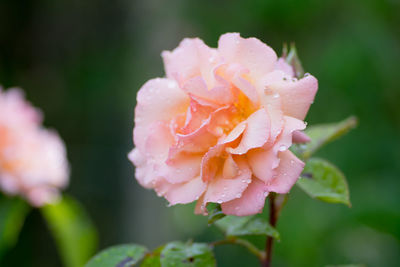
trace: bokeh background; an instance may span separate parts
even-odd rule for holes
[[[282,214],[278,227],[283,240],[275,245],[274,266],[323,266],[327,264],[364,263],[368,266],[400,266],[400,63],[400,2],[396,0],[302,0],[257,0],[253,1],[215,0],[190,1],[186,0],[114,0],[57,0],[0,0],[0,83],[5,87],[19,86],[25,89],[28,99],[45,112],[45,125],[57,129],[66,142],[72,170],[71,183],[67,192],[81,201],[97,226],[100,237],[99,249],[118,243],[135,242],[154,248],[164,242],[192,237],[199,241],[207,241],[222,237],[215,229],[207,227],[205,218],[193,215],[192,206],[166,207],[166,202],[138,185],[134,178],[134,169],[128,161],[126,155],[132,147],[133,114],[136,94],[141,85],[150,78],[164,75],[160,51],[174,49],[183,37],[200,37],[208,44],[215,47],[220,34],[227,32],[239,32],[246,37],[254,36],[264,41],[280,53],[283,42],[295,41],[305,69],[319,79],[319,92],[307,118],[309,124],[338,121],[352,114],[358,116],[360,123],[358,128],[345,137],[323,149],[319,154],[339,166],[347,176],[351,192],[352,208],[312,200],[297,188],[292,189],[289,202]],[[2,266],[62,266],[48,229],[39,212],[32,212],[26,220],[18,244],[0,264]],[[218,266],[257,266],[257,261],[243,249],[230,246],[217,249]]]

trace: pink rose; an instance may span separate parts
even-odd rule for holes
[[[12,195],[20,195],[24,197],[34,206],[38,206],[55,201],[59,194],[59,189],[65,187],[68,182],[69,173],[65,147],[57,133],[45,129],[41,127],[42,119],[41,113],[25,101],[23,93],[18,89],[11,89],[3,92],[0,87],[0,188],[6,193]]]
[[[153,79],[144,84],[138,93],[135,115],[134,141],[135,147],[128,156],[136,167],[136,178],[142,186],[153,189],[161,196],[165,197],[172,205],[189,203],[197,200],[196,213],[206,214],[205,205],[209,202],[220,203],[224,213],[239,216],[251,215],[262,211],[266,197],[270,192],[287,193],[296,181],[305,166],[289,149],[293,141],[304,142],[309,138],[299,131],[305,129],[304,119],[317,91],[318,82],[311,74],[299,80],[293,76],[293,69],[282,59],[278,59],[274,51],[256,38],[242,38],[236,33],[227,33],[220,37],[217,49],[210,48],[199,39],[184,39],[175,50],[162,52],[166,73],[166,78]]]

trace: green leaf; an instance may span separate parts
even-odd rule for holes
[[[283,55],[287,63],[292,66],[295,74],[295,77],[300,78],[302,78],[304,75],[304,70],[303,68],[300,60],[297,53],[297,50],[294,43],[291,43],[289,52],[287,54],[287,48],[286,44],[284,44],[283,53]]]
[[[133,244],[127,244],[123,245],[119,245],[104,250],[99,253],[88,262],[85,267],[125,267],[136,265],[135,264],[143,258],[147,251],[145,247],[139,245]]]
[[[162,246],[151,252],[146,254],[141,264],[139,265],[142,267],[161,267],[161,263],[160,259],[161,253],[164,248],[164,246]]]
[[[0,257],[2,257],[6,251],[15,245],[17,241],[19,234],[24,222],[25,218],[28,213],[30,209],[29,205],[23,200],[15,197],[13,198],[2,196],[0,200]]]
[[[313,158],[308,160],[301,176],[303,178],[298,180],[297,185],[312,197],[326,202],[335,203],[342,203],[350,206],[349,193],[348,186],[346,180],[344,176],[339,169],[330,163],[324,160],[320,159]]]
[[[267,235],[275,238],[279,240],[280,238],[279,232],[268,223],[265,219],[254,216],[236,217],[238,216],[226,216],[226,217],[216,222],[217,227],[223,231],[227,237],[232,236],[257,235]]]
[[[331,142],[345,134],[352,129],[356,127],[357,123],[357,118],[352,116],[338,123],[324,124],[312,126],[308,127],[304,132],[312,139],[309,143],[301,145],[293,146],[293,149],[295,153],[305,160],[309,158],[321,147]]]
[[[93,254],[97,245],[97,233],[91,221],[86,213],[79,203],[70,197],[64,196],[58,203],[51,205],[47,205],[41,208],[41,211],[55,239],[63,261],[65,266],[70,267],[74,267],[83,266]]]
[[[211,267],[216,266],[216,262],[210,246],[206,244],[200,243],[185,243],[177,241],[169,243],[163,248],[160,259],[162,267],[186,267],[190,266],[195,267]]]
[[[207,204],[208,216],[208,224],[210,225],[226,216],[222,211],[220,204],[214,203],[209,203]]]

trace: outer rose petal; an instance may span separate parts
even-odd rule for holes
[[[247,125],[246,129],[243,134],[240,144],[235,148],[228,148],[228,151],[233,154],[244,154],[251,149],[263,146],[268,140],[270,132],[270,122],[269,117],[266,110],[262,108],[250,115],[246,121]]]
[[[239,63],[245,67],[250,71],[249,75],[252,79],[256,79],[273,70],[277,59],[276,53],[268,46],[255,38],[249,38],[245,39],[240,37],[239,33],[228,33],[221,36],[218,43],[218,51],[228,63]]]
[[[198,155],[187,154],[178,157],[177,159],[168,162],[158,167],[157,170],[158,175],[163,177],[170,183],[172,184],[186,182],[192,179],[200,174],[200,169],[202,157]]]
[[[257,213],[261,213],[265,203],[265,199],[268,194],[266,190],[266,185],[258,179],[253,179],[251,183],[248,187],[244,192],[241,198],[235,199],[231,201],[223,203],[221,205],[223,213],[228,214],[226,215],[245,216],[252,215]]]
[[[303,170],[305,163],[299,160],[291,151],[287,150],[279,153],[280,160],[280,164],[276,171],[277,171],[277,175],[267,186],[267,190],[270,192],[274,192],[282,194],[288,193],[291,188],[296,182],[300,176],[300,175]]]
[[[296,131],[305,129],[306,126],[304,122],[295,118],[287,116],[284,116],[285,124],[284,128],[281,134],[274,145],[273,149],[276,154],[279,151],[284,151],[288,149],[292,145],[293,133]]]
[[[159,121],[151,124],[148,128],[149,130],[145,145],[146,150],[146,156],[150,156],[154,159],[161,161],[165,161],[167,159],[168,153],[170,147],[174,141],[173,137],[170,132],[169,126],[165,122]]]
[[[157,178],[153,176],[153,164],[146,164],[146,157],[136,148],[134,148],[128,155],[129,160],[136,166],[135,171],[135,176],[137,180],[143,187],[148,188],[154,188],[155,178]]]
[[[286,62],[284,58],[279,58],[277,62],[276,61],[275,69],[278,70],[282,71],[288,75],[292,77],[294,77],[294,72],[293,67]]]
[[[285,115],[291,116],[299,119],[304,120],[310,106],[313,102],[316,93],[318,88],[318,81],[314,76],[310,75],[306,76],[300,80],[294,79],[280,71],[274,71],[265,76],[262,82],[262,86],[267,87],[273,90],[273,92],[277,93],[280,95],[282,103],[282,109]]]
[[[170,203],[170,205],[181,204],[185,204],[190,203],[198,199],[203,193],[206,188],[206,185],[200,177],[195,178],[185,183],[177,184],[170,185],[164,194],[164,196]]]
[[[137,101],[137,105],[135,111],[135,117],[134,140],[135,146],[139,148],[143,152],[146,150],[144,146],[149,132],[148,126],[157,121],[170,121],[177,115],[181,113],[185,113],[189,105],[189,97],[179,88],[177,83],[173,80],[157,78],[146,82],[138,92]]]
[[[171,79],[176,79],[181,84],[182,84],[189,79],[198,76],[203,77],[210,88],[213,87],[214,79],[212,70],[219,60],[217,59],[218,55],[216,49],[209,48],[203,41],[197,38],[190,39],[186,37],[175,50],[162,52],[162,56],[164,61],[164,65],[167,77]]]

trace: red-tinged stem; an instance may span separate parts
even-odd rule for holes
[[[270,194],[269,199],[269,222],[272,227],[276,226],[278,214],[275,203],[275,196],[274,194]],[[270,236],[267,236],[265,252],[265,259],[262,263],[262,267],[271,267],[271,261],[273,244],[274,238]]]

